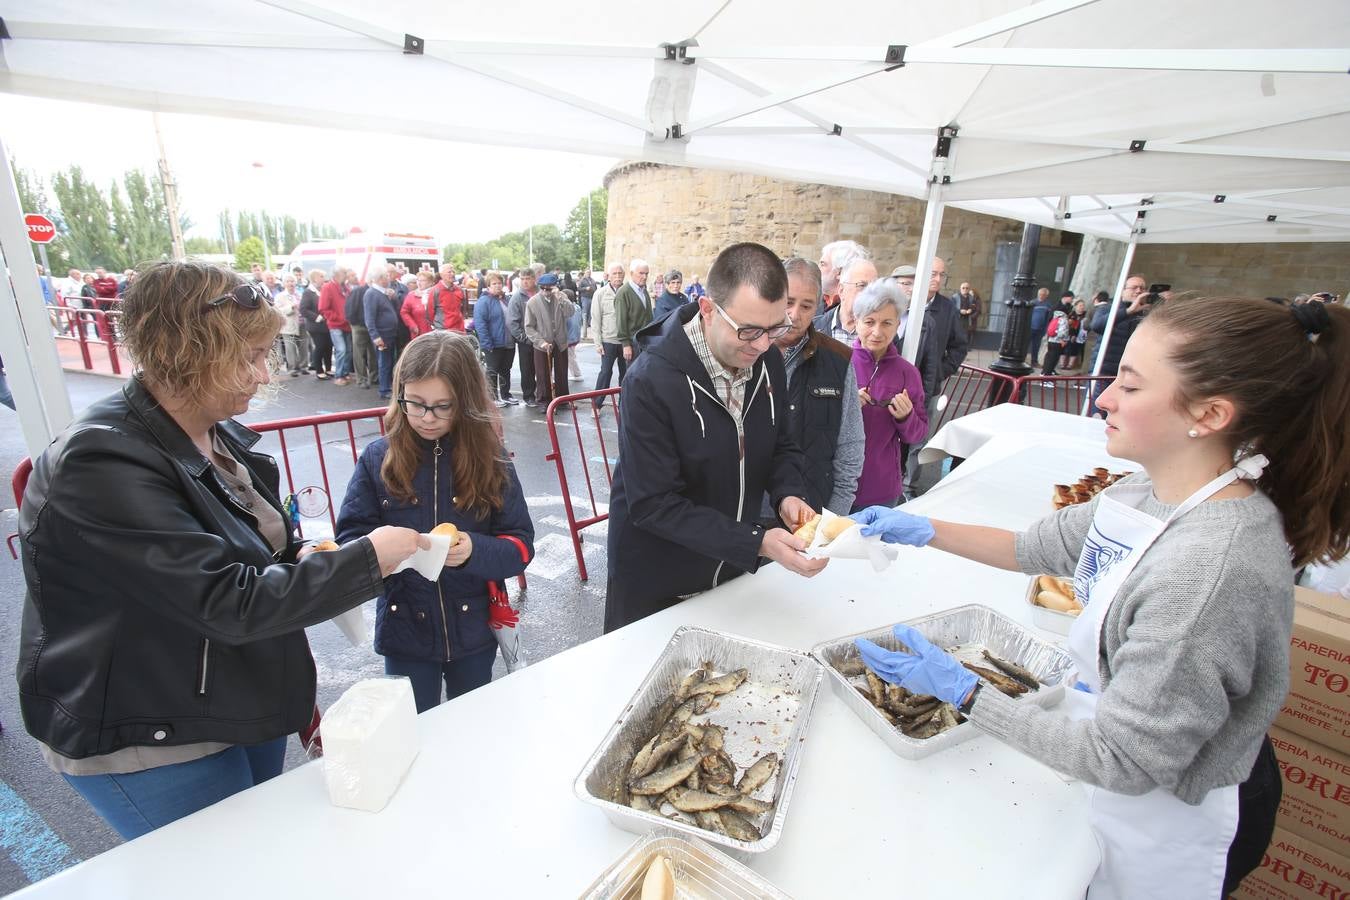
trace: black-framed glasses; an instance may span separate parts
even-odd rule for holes
[[[409,417],[424,418],[428,412],[436,419],[447,420],[453,417],[454,405],[450,403],[428,405],[401,397],[396,401],[404,413]]]
[[[264,303],[271,306],[273,301],[270,291],[260,283],[251,281],[240,284],[229,293],[208,301],[208,307],[218,307],[231,300],[240,307],[246,309],[257,309]]]
[[[793,327],[791,321],[778,325],[769,327],[753,326],[743,326],[733,320],[715,301],[713,305],[718,312],[736,331],[737,338],[743,342],[753,342],[766,335],[773,340],[783,336]]]

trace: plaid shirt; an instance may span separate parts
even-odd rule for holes
[[[696,315],[684,326],[684,330],[710,377],[716,394],[731,414],[737,425],[738,434],[743,437],[743,410],[745,399],[746,387],[750,381],[753,368],[738,369],[734,374],[714,358],[703,333],[703,317]]]

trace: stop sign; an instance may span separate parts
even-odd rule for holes
[[[27,214],[24,219],[30,241],[39,244],[50,243],[56,236],[54,223],[47,217],[39,214]]]

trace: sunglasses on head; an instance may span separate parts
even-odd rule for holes
[[[266,287],[256,282],[246,282],[237,286],[228,294],[209,300],[207,306],[212,307],[218,307],[230,301],[245,309],[258,309],[264,302],[270,307],[273,303],[272,296]]]

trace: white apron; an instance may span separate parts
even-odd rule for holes
[[[1199,806],[1191,806],[1159,787],[1141,796],[1129,796],[1087,785],[1091,822],[1103,859],[1088,889],[1089,900],[1131,900],[1145,898],[1220,898],[1229,850],[1238,825],[1238,785],[1211,790]],[[1122,485],[1101,496],[1075,572],[1075,590],[1086,606],[1069,633],[1067,649],[1077,668],[1078,689],[1066,691],[1065,712],[1075,720],[1093,719],[1102,687],[1099,670],[1100,636],[1109,610],[1125,580],[1169,524],[1239,478],[1257,478],[1268,460],[1259,454],[1243,460],[1181,503],[1166,521],[1156,519],[1137,508],[1152,490],[1149,485]]]

